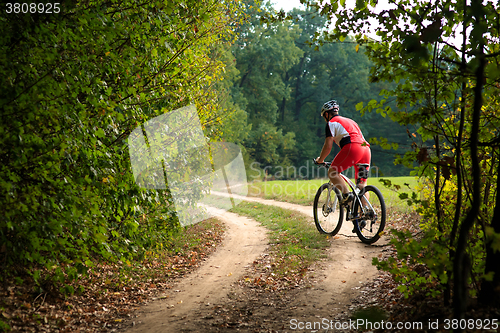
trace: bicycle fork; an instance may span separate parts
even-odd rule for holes
[[[327,198],[326,203],[327,201],[327,207],[328,213],[330,213],[335,212],[336,204],[339,199],[335,193],[334,186],[330,181],[328,184],[328,189]],[[332,191],[334,192],[333,199],[332,201],[332,194],[331,196]]]

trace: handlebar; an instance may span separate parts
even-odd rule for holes
[[[321,166],[322,166],[328,169],[330,166],[332,162],[328,162],[318,163],[317,164],[316,159],[313,159],[314,164]]]

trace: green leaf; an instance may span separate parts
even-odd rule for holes
[[[105,136],[105,133],[103,129],[101,128],[100,128],[95,132],[97,133],[95,133],[97,137],[102,138]]]

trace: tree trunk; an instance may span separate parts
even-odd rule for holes
[[[286,103],[286,99],[287,98],[283,97],[282,102],[280,108],[281,117],[281,121],[283,122],[285,118],[285,111]]]
[[[461,87],[460,120],[458,137],[457,137],[455,149],[456,149],[456,161],[455,159],[457,182],[457,195],[454,219],[449,241],[449,249],[450,247],[449,255],[450,261],[453,262],[455,255],[454,246],[459,224],[462,214],[462,190],[463,186],[462,165],[461,161],[462,159],[462,143],[464,128],[466,111],[466,90],[467,86],[465,80],[464,80]],[[467,27],[467,23],[464,19],[462,49],[461,70],[465,73],[467,64],[466,59],[467,33],[466,35]],[[448,274],[448,279],[444,293],[444,303],[446,307],[450,304],[451,296],[451,291],[452,271],[448,269],[447,276]],[[466,15],[466,8],[467,10],[466,2],[464,2],[464,18]]]
[[[436,155],[438,159],[438,163],[436,166],[436,176],[434,190],[434,199],[437,215],[437,226],[440,233],[439,237],[441,238],[443,234],[443,227],[442,223],[443,217],[443,212],[441,204],[440,196],[441,190],[441,165],[439,164],[440,156],[440,142],[439,135],[435,135],[434,139],[435,143],[436,151]],[[439,91],[438,83],[436,63],[437,57],[437,41],[434,46],[433,66],[434,80],[434,111],[437,115],[438,111],[438,89]]]
[[[454,247],[459,224],[461,217],[463,196],[462,192],[463,188],[462,165],[461,160],[462,156],[462,142],[465,120],[465,116],[466,100],[464,95],[466,86],[465,81],[462,85],[462,98],[459,131],[458,137],[456,143],[456,159],[455,159],[457,182],[457,195],[455,207],[455,212],[452,230],[450,234],[449,245],[450,250],[449,255],[450,261],[453,262],[455,255]],[[450,303],[451,297],[451,292],[452,270],[447,271],[448,279],[444,293],[444,303],[447,307]]]
[[[298,66],[299,68],[299,72],[297,76],[295,87],[295,107],[294,118],[297,122],[299,120],[302,103],[300,98],[299,98],[301,90],[302,78],[304,74],[303,75],[304,64],[305,58],[306,60],[307,53],[304,53],[304,55],[301,59]]]
[[[439,163],[436,166],[436,176],[434,188],[434,200],[436,209],[437,217],[437,226],[440,233],[440,237],[442,236],[443,232],[442,219],[443,221],[443,212],[440,199],[441,185],[440,187],[441,177],[441,167]],[[440,157],[440,142],[439,137],[437,134],[434,138],[436,150],[436,154],[439,159]]]
[[[472,206],[460,228],[453,268],[454,276],[454,293],[453,297],[454,315],[454,319],[465,319],[465,314],[467,306],[467,259],[466,248],[470,229],[477,218],[481,203],[481,190],[480,169],[478,153],[478,136],[481,110],[482,106],[482,92],[484,81],[484,71],[486,64],[486,60],[484,56],[484,45],[480,44],[478,57],[479,65],[475,74],[475,78],[473,115],[470,142],[470,150],[472,166],[473,185],[472,186]]]
[[[251,72],[252,68],[250,65],[246,72],[242,77],[240,81],[239,88],[243,87],[244,83],[245,83],[246,79]]]
[[[500,306],[500,251],[494,251],[493,246],[494,238],[487,235],[486,253],[485,274],[493,273],[492,280],[487,279],[483,279],[479,296],[479,300],[482,304],[490,306]],[[500,233],[500,163],[498,163],[496,189],[497,188],[494,212],[491,225],[495,233]]]

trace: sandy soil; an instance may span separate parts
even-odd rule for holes
[[[183,279],[179,283],[160,299],[143,307],[132,321],[128,332],[195,332],[218,331],[263,332],[285,332],[312,331],[296,329],[307,323],[333,321],[340,314],[347,311],[350,301],[360,294],[360,287],[376,275],[377,271],[371,263],[372,258],[380,254],[386,239],[382,238],[374,245],[365,245],[351,232],[353,224],[345,223],[328,252],[328,259],[314,267],[313,287],[294,290],[284,295],[262,295],[245,292],[237,283],[256,258],[266,251],[267,242],[266,230],[255,221],[232,213],[219,211],[219,219],[227,224],[228,230],[222,245],[200,268]],[[249,197],[241,199],[277,206],[298,211],[312,217],[312,208],[288,203]],[[235,312],[240,317],[235,319]]]

